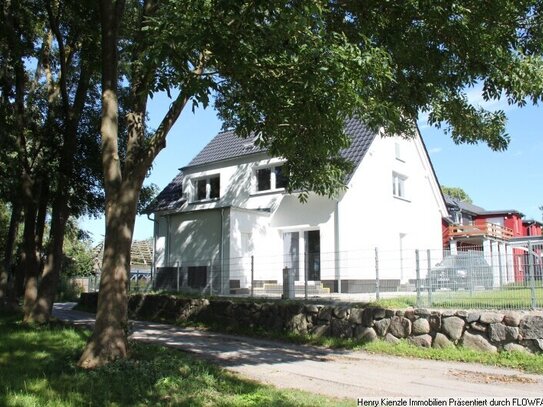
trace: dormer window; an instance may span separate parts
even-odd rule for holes
[[[288,176],[285,175],[283,166],[274,166],[270,167],[261,168],[256,170],[256,190],[259,192],[286,188],[288,184]]]
[[[217,199],[220,197],[220,175],[217,174],[212,176],[195,180],[195,200],[198,201]]]

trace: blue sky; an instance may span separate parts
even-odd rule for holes
[[[483,102],[479,88],[468,90],[468,98],[474,105],[481,105],[491,110],[501,109],[505,111],[508,117],[507,131],[511,138],[508,150],[504,152],[494,152],[485,145],[455,145],[444,132],[427,125],[424,115],[419,116],[419,126],[439,181],[443,185],[461,187],[470,195],[475,204],[490,210],[507,209],[515,209],[525,214],[527,218],[541,220],[541,213],[538,208],[543,202],[543,166],[541,161],[543,157],[543,108],[530,105],[521,109],[508,105],[503,101]],[[179,168],[187,164],[211,139],[221,128],[221,123],[211,106],[206,109],[198,108],[194,114],[188,105],[168,136],[167,145],[157,158],[146,183],[156,183],[161,190],[176,176]],[[170,103],[166,95],[156,95],[150,102],[149,114],[151,127],[157,127]],[[104,219],[80,219],[81,227],[90,232],[95,243],[103,239],[104,231]],[[139,241],[153,236],[153,224],[144,216],[139,216],[136,221],[134,239]]]

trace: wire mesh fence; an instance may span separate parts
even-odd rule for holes
[[[131,291],[139,292],[152,290],[198,294],[249,297],[297,299],[325,299],[350,302],[364,302],[380,300],[398,299],[419,307],[448,308],[475,308],[534,309],[543,307],[542,263],[543,243],[526,242],[515,244],[494,243],[483,246],[458,247],[452,250],[408,250],[386,251],[375,248],[371,250],[336,252],[291,252],[281,256],[259,255],[232,258],[196,259],[177,260],[173,265],[155,267],[152,272],[131,274],[130,285]]]

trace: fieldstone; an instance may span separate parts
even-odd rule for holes
[[[406,309],[403,316],[408,319],[412,322],[416,319],[416,315],[415,314],[414,309]]]
[[[441,330],[441,314],[438,312],[432,312],[432,313],[428,319],[430,326],[432,331],[436,332]]]
[[[395,312],[395,316],[400,317],[404,317],[405,313],[405,311],[403,310],[398,310]]]
[[[442,319],[442,330],[451,340],[455,341],[459,340],[462,336],[463,331],[465,323],[466,322],[462,319],[454,316]]]
[[[391,317],[395,316],[395,312],[394,310],[386,309],[385,312],[385,318],[393,318]]]
[[[306,315],[304,314],[298,314],[293,316],[287,325],[287,329],[292,332],[298,334],[306,334],[307,332],[307,322]]]
[[[480,317],[480,313],[476,312],[469,312],[466,318],[466,321],[469,323],[475,322],[479,321]]]
[[[413,336],[408,338],[408,341],[413,344],[417,346],[427,348],[431,347],[432,343],[432,338],[431,336],[427,334],[422,334],[424,335]]]
[[[411,321],[405,317],[396,316],[390,319],[389,332],[396,337],[400,338],[404,338],[408,337],[411,333]]]
[[[457,311],[451,310],[444,310],[441,314],[442,318],[445,318],[455,316],[456,312]]]
[[[357,326],[355,329],[354,337],[358,340],[360,340],[364,342],[371,342],[377,339],[377,335],[374,329],[369,327]]]
[[[491,342],[506,342],[513,341],[517,340],[519,334],[519,330],[517,327],[513,327],[507,326],[501,323],[489,324],[488,332],[489,338]]]
[[[350,310],[349,320],[351,323],[358,324],[362,324],[363,320],[363,315],[364,311],[363,309],[355,308]]]
[[[373,312],[373,319],[377,320],[382,319],[386,317],[386,310],[383,308],[375,308]]]
[[[503,346],[505,351],[514,352],[531,353],[528,349],[521,345],[516,343],[509,343]]]
[[[519,326],[520,326],[520,333],[524,339],[543,339],[543,316],[527,315],[521,319]]]
[[[333,310],[333,316],[339,319],[344,319],[348,314],[349,309],[345,307],[334,307]]]
[[[351,325],[348,321],[340,319],[332,319],[331,324],[331,334],[333,337],[344,338],[352,338],[352,329]]]
[[[503,321],[504,317],[505,316],[501,313],[495,312],[485,312],[481,313],[480,319],[479,319],[481,323],[491,324],[494,323],[499,323]]]
[[[464,347],[478,351],[484,352],[495,353],[497,352],[497,347],[490,344],[487,339],[480,335],[476,334],[472,334],[466,331],[462,338],[462,343]]]
[[[390,333],[387,333],[386,338],[385,336],[385,341],[392,344],[397,344],[401,342],[400,339],[396,338],[395,336]]]
[[[434,348],[440,348],[438,349],[454,347],[454,345],[447,337],[447,336],[441,333],[437,333],[433,341],[432,346]]]
[[[460,310],[456,312],[455,315],[461,318],[466,319],[469,314],[468,312],[463,310]]]
[[[373,308],[365,308],[363,311],[362,320],[362,324],[365,326],[369,327],[373,326],[374,322],[374,313],[375,309]]]
[[[418,308],[414,310],[415,315],[420,316],[418,317],[426,318],[430,316],[430,312],[428,309],[422,308]]]
[[[374,322],[374,328],[376,332],[380,337],[384,337],[386,334],[390,325],[390,319],[386,318],[387,319],[382,319]]]
[[[319,310],[319,308],[317,305],[311,304],[307,304],[309,305],[305,305],[305,311],[309,314],[318,314]]]
[[[412,325],[412,334],[415,335],[419,335],[428,334],[430,331],[430,325],[427,319],[423,318],[418,318],[420,319],[415,320]]]
[[[471,329],[472,329],[479,332],[486,333],[488,328],[488,325],[480,323],[481,322],[472,322],[470,325]]]
[[[329,330],[330,330],[328,325],[317,325],[312,328],[310,332],[312,335],[318,338],[323,337],[321,336],[326,336],[329,334]]]
[[[520,324],[521,318],[521,314],[517,312],[513,311],[507,311],[504,315],[504,319],[503,321],[506,325],[514,327],[518,327]]]
[[[332,316],[332,311],[330,307],[324,307],[320,309],[318,315],[318,319],[326,321],[330,321]]]
[[[522,340],[521,339],[520,344],[526,347],[531,352],[535,353],[539,353],[543,351],[543,339],[529,339],[527,340]]]

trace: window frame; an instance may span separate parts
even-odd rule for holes
[[[393,197],[398,198],[403,200],[407,200],[407,194],[406,190],[407,190],[406,186],[408,177],[393,170],[392,175],[392,193]]]
[[[219,200],[221,195],[220,186],[220,173],[206,176],[195,178],[192,183],[194,190],[193,198],[193,202],[199,202],[214,201]],[[203,181],[205,184],[205,197],[202,198],[200,194],[201,190],[199,187]],[[211,188],[213,184],[211,180],[218,180],[216,187],[216,195],[211,193],[215,190]]]
[[[278,173],[277,169],[281,167],[281,174],[285,163],[276,163],[278,164],[273,164],[262,166],[255,168],[254,173],[255,184],[254,187],[254,193],[258,194],[262,193],[266,193],[282,191],[286,190],[288,183],[288,176],[281,175],[281,180],[282,179],[286,181],[284,186],[277,187],[278,181]],[[259,171],[269,171],[269,188],[265,189],[260,189],[259,184]]]

